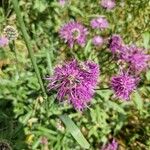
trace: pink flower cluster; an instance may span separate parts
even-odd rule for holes
[[[117,56],[118,60],[124,64],[126,65],[123,68],[124,71],[123,72],[127,72],[126,73],[122,73],[122,72],[122,70],[120,74],[114,77],[112,77],[111,82],[111,86],[117,97],[125,100],[129,100],[130,96],[131,93],[135,90],[137,85],[139,81],[139,75],[149,67],[150,55],[149,55],[145,53],[145,49],[137,47],[134,45],[125,45],[123,42],[122,38],[118,35],[113,35],[109,41],[109,47],[113,54]],[[126,70],[128,71],[125,71]]]

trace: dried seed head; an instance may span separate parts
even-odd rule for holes
[[[4,29],[4,34],[10,41],[15,40],[16,40],[18,36],[18,32],[17,31],[14,27],[10,26],[6,26]]]
[[[12,150],[11,146],[10,145],[8,142],[9,141],[4,140],[0,140],[0,150]]]

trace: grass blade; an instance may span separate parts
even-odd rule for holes
[[[66,126],[67,129],[75,139],[80,145],[82,147],[86,149],[87,149],[91,146],[90,145],[83,135],[79,129],[71,119],[66,115],[61,115],[60,118]]]

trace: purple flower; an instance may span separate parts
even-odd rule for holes
[[[8,45],[9,41],[6,37],[0,37],[0,47],[4,47]]]
[[[77,43],[81,46],[84,46],[86,42],[86,37],[88,33],[86,28],[81,24],[77,22],[73,21],[70,22],[66,24],[61,28],[59,33],[61,38],[65,40],[65,42],[68,42],[69,46],[72,48],[75,43]]]
[[[100,36],[96,36],[92,39],[92,43],[96,46],[101,46],[102,45],[104,41],[102,37]]]
[[[57,92],[57,99],[60,101],[64,101],[66,100],[73,105],[75,109],[79,110],[83,110],[91,100],[94,93],[94,88],[95,88],[98,81],[99,73],[99,66],[93,62],[89,61],[83,62],[78,62],[75,60],[73,60],[61,66],[56,67],[54,71],[54,75],[46,79],[49,80],[48,89],[51,90],[56,90]]]
[[[121,49],[123,45],[123,41],[121,37],[118,35],[114,35],[110,38],[109,43],[109,47],[113,54],[114,53],[118,51],[118,53]]]
[[[109,24],[106,18],[101,16],[95,19],[92,19],[91,22],[91,26],[94,30],[95,28],[98,29],[104,29],[108,28]]]
[[[148,63],[150,60],[150,55],[148,55],[144,53],[144,49],[139,48],[133,45],[129,46],[126,46],[122,47],[122,49],[120,55],[120,59],[125,61],[125,62],[129,63],[130,67],[131,70],[136,72],[139,73],[147,69],[148,67]]]
[[[107,9],[109,9],[109,10],[114,8],[116,4],[115,1],[116,0],[101,0],[101,6]]]
[[[102,148],[101,150],[117,150],[118,148],[118,144],[116,140],[114,139],[113,138],[112,142],[107,144],[103,147]]]
[[[59,4],[62,6],[64,6],[66,4],[66,0],[59,0]]]
[[[121,99],[128,100],[129,100],[129,97],[132,92],[136,89],[137,84],[139,80],[139,78],[133,76],[126,72],[126,73],[121,72],[121,74],[113,77],[111,79],[111,86],[113,90],[114,91],[116,96]]]

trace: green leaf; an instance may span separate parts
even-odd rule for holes
[[[90,145],[83,135],[79,129],[71,119],[66,115],[61,115],[60,118],[66,126],[67,129],[75,139],[81,146],[82,147],[86,149],[87,149],[91,146]]]
[[[143,44],[146,49],[148,49],[150,46],[150,33],[148,32],[146,32],[142,34],[143,40]]]
[[[114,109],[114,110],[123,114],[127,114],[126,113],[122,107],[120,106],[122,105],[120,105],[115,102],[111,101],[107,101],[106,105],[107,103],[107,107]]]
[[[77,14],[80,14],[83,18],[84,16],[81,10],[80,11],[77,7],[73,6],[70,6],[70,10]]]
[[[136,91],[133,95],[133,101],[138,110],[142,110],[143,108],[143,101],[139,93],[137,92]]]
[[[91,50],[91,46],[92,42],[91,39],[90,39],[87,44],[84,50],[84,53],[87,57],[87,55]]]
[[[146,74],[146,78],[149,82],[150,80],[150,71],[147,71]]]
[[[35,0],[34,10],[35,9],[36,9],[40,12],[42,12],[46,9],[47,5],[46,5],[44,0]]]

